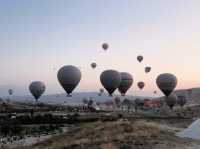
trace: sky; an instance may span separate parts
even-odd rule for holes
[[[178,84],[177,89],[196,87],[200,87],[200,71],[199,67],[200,63],[200,0],[125,0],[121,1],[113,0],[32,0],[0,0],[0,66],[1,70],[0,81],[0,95],[6,95],[8,88],[13,88],[16,95],[29,95],[28,87],[31,82],[36,80],[43,81],[47,87],[46,94],[65,93],[57,81],[57,72],[59,68],[65,65],[74,65],[81,69],[82,75],[81,83],[74,91],[97,91],[101,86],[99,79],[101,72],[107,69],[115,69],[121,72],[128,72],[132,74],[134,78],[134,84],[128,93],[135,95],[146,95],[153,96],[153,91],[158,89],[155,82],[156,77],[161,73],[167,72],[176,75],[178,79]],[[143,80],[146,84],[145,89],[141,91],[137,89],[137,82]],[[152,72],[148,74],[144,73],[144,66],[152,66]],[[105,42],[109,44],[109,50],[105,52],[100,46]],[[136,61],[137,55],[144,55],[144,60],[141,64]],[[91,69],[90,64],[95,61],[98,65],[95,70]]]

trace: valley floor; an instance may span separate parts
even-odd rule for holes
[[[154,120],[136,119],[134,120],[120,119],[116,121],[104,122],[100,121],[84,124],[79,125],[74,129],[61,135],[57,136],[53,136],[48,139],[29,146],[16,148],[19,149],[200,149],[200,141],[189,139],[176,137],[175,133],[180,131],[187,127],[191,122],[191,120],[158,120]]]

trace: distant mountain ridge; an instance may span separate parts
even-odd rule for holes
[[[65,103],[78,105],[83,103],[82,102],[83,98],[87,98],[87,99],[91,98],[95,101],[102,102],[109,100],[111,100],[116,97],[120,97],[121,99],[122,100],[126,98],[133,100],[137,98],[144,99],[162,98],[164,97],[157,97],[139,96],[128,95],[124,97],[123,97],[118,94],[112,97],[109,97],[108,94],[105,93],[100,96],[99,97],[98,92],[76,92],[74,93],[73,93],[72,97],[67,97],[66,94],[60,94],[44,95],[41,97],[39,101],[46,103],[55,104],[61,104]],[[189,89],[182,89],[176,90],[173,92],[177,95],[184,95],[188,99],[188,103],[191,104],[200,104],[200,88],[191,88]],[[15,96],[6,96],[2,98],[5,99],[9,99],[18,101],[29,102],[33,102],[35,101],[33,97],[31,96],[17,96],[13,95]],[[190,96],[189,94],[188,90],[189,92],[190,90]]]
[[[46,103],[55,104],[61,104],[65,103],[78,105],[76,104],[82,104],[82,102],[83,98],[92,99],[95,101],[102,102],[109,100],[111,100],[116,97],[120,97],[121,99],[122,100],[126,98],[133,100],[137,98],[143,99],[148,98],[148,99],[152,99],[152,97],[148,97],[136,96],[128,95],[123,97],[119,95],[115,95],[112,97],[108,96],[108,94],[105,94],[105,93],[100,96],[99,97],[98,92],[77,92],[71,95],[73,96],[68,98],[66,94],[61,94],[45,95],[40,98],[39,101]],[[12,100],[18,101],[29,102],[33,102],[35,101],[33,97],[31,96],[7,96],[2,99],[4,99],[8,98]]]

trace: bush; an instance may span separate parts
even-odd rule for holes
[[[118,117],[119,119],[124,117],[123,116],[122,114],[118,114]]]
[[[20,121],[14,120],[9,120],[11,121],[7,121],[1,124],[0,129],[1,134],[5,135],[3,136],[12,135],[10,136],[14,135],[18,135],[22,134],[23,130],[23,128],[19,122]]]

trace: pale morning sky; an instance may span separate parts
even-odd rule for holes
[[[200,87],[200,0],[41,0],[0,0],[0,66],[1,70],[0,81],[0,95],[7,95],[7,88],[13,88],[16,95],[25,95],[29,94],[27,89],[31,81],[40,80],[46,84],[47,88],[46,94],[62,93],[64,92],[57,81],[57,70],[64,65],[74,65],[80,68],[82,72],[82,79],[75,91],[96,91],[101,87],[99,76],[102,71],[106,69],[115,69],[119,71],[126,71],[132,73],[135,83],[128,93],[136,95],[153,95],[152,92],[156,89],[155,78],[160,73],[168,72],[176,75],[178,79],[178,88]],[[146,83],[146,88],[142,91],[137,90],[136,83],[143,79]],[[109,50],[105,52],[101,48],[102,42],[107,42],[110,46]],[[140,54],[144,55],[144,60],[141,64],[136,61],[136,56]],[[152,67],[152,72],[148,74],[144,74],[144,67],[148,65]],[[95,70],[91,70],[90,63],[95,61],[98,66]]]

